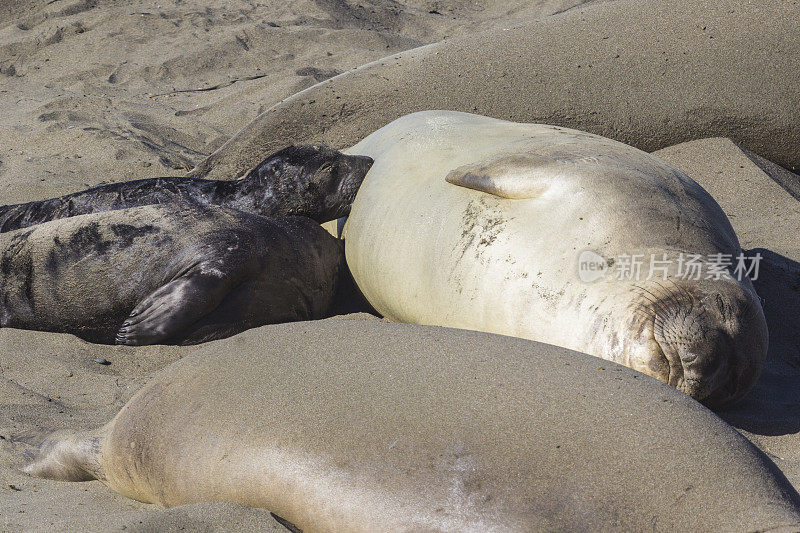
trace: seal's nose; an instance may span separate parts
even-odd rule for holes
[[[349,199],[350,203],[354,199],[356,194],[364,179],[374,162],[371,157],[359,155],[343,155],[338,165],[339,181],[339,194]]]
[[[349,174],[350,174],[358,181],[358,185],[360,185],[372,165],[373,165],[374,161],[371,157],[359,155],[346,155],[344,161],[346,167]]]
[[[710,399],[714,399],[720,395],[720,389],[736,387],[731,381],[736,379],[729,371],[728,367],[735,364],[737,358],[733,344],[728,335],[710,323],[702,325],[695,324],[696,329],[694,335],[687,336],[686,340],[676,345],[682,371],[682,376],[678,381],[677,388],[694,398],[705,403]],[[706,315],[702,315],[695,320],[702,320]]]

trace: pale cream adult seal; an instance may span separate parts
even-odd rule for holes
[[[737,273],[740,244],[725,214],[709,194],[682,172],[643,151],[596,135],[547,125],[515,123],[457,112],[429,111],[405,116],[376,131],[348,151],[375,159],[358,193],[344,230],[347,263],[359,288],[376,310],[391,320],[486,331],[551,343],[611,360],[651,375],[710,405],[720,405],[740,399],[757,380],[767,354],[767,329],[759,300],[743,268]],[[599,279],[581,277],[579,267],[608,269]]]
[[[116,491],[139,500],[170,506],[207,501],[230,501],[266,508],[306,531],[720,531],[764,531],[800,523],[799,495],[765,455],[707,409],[677,391],[629,369],[560,348],[523,340],[474,332],[361,320],[329,320],[270,326],[207,345],[167,368],[136,394],[111,422],[98,431],[50,436],[28,472],[58,479],[99,479]]]

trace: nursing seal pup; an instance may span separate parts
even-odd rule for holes
[[[0,207],[0,232],[6,232],[65,217],[153,204],[186,203],[221,206],[269,217],[296,215],[309,217],[321,223],[346,215],[362,180],[372,163],[371,158],[344,154],[324,145],[289,146],[269,156],[243,178],[238,180],[208,180],[178,177],[156,178],[102,185],[83,191],[51,199]]]
[[[458,112],[430,111],[403,116],[365,138],[346,152],[376,159],[361,187],[344,228],[347,263],[359,288],[377,311],[394,321],[446,326],[511,335],[558,345],[621,363],[665,382],[709,405],[718,406],[736,401],[748,392],[760,374],[767,352],[767,329],[760,301],[745,271],[752,269],[724,212],[708,193],[682,172],[643,151],[596,135],[548,125],[515,123]]]
[[[331,304],[344,258],[341,243],[308,217],[267,218],[230,208],[183,203],[171,205],[152,205],[65,218],[6,233],[0,233],[0,327],[71,333],[91,342],[132,345],[155,344],[192,344],[229,336],[263,324],[323,317]]]

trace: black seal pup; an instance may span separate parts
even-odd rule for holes
[[[97,186],[83,191],[51,199],[0,207],[0,232],[7,232],[52,220],[105,211],[148,205],[170,203],[188,203],[223,206],[267,217],[294,215],[309,217],[321,223],[347,215],[356,193],[373,161],[370,157],[344,154],[324,145],[289,146],[269,156],[243,178],[238,180],[206,180],[195,178],[171,177],[145,179]]]
[[[71,333],[88,341],[109,344],[194,344],[228,336],[263,324],[321,318],[331,305],[344,258],[341,242],[328,234],[319,224],[306,217],[267,218],[224,207],[180,204],[167,206],[152,205],[72,217],[0,234],[0,327]]]

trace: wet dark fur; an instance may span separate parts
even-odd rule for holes
[[[71,333],[91,342],[130,344],[192,344],[225,337],[268,323],[322,318],[331,306],[344,259],[342,244],[312,220],[304,217],[267,218],[227,208],[184,204],[178,205],[140,207],[59,220],[0,235],[0,327]]]
[[[320,145],[289,146],[268,157],[242,179],[233,181],[217,181],[176,177],[147,179],[104,185],[53,199],[0,207],[0,232],[7,232],[58,219],[93,213],[153,204],[186,203],[227,207],[266,217],[296,215],[309,217],[321,223],[347,215],[356,193],[372,163],[369,157],[345,155],[329,147]]]

